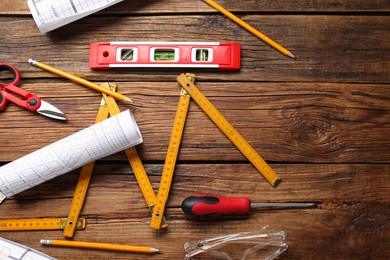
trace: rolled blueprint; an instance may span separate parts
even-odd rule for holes
[[[0,259],[3,260],[55,260],[55,258],[21,244],[0,237]]]
[[[51,179],[69,172],[91,162],[142,143],[142,137],[135,120],[131,113],[127,110],[117,115],[89,127],[38,150],[5,165],[0,168],[0,203],[6,198],[26,190]]]
[[[124,0],[27,0],[28,6],[39,29],[43,33],[45,33],[77,20],[108,7]]]

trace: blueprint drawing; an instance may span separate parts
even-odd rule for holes
[[[9,240],[0,237],[0,259],[3,260],[55,260],[55,258],[28,247]]]
[[[120,2],[124,0],[27,0],[28,5],[30,10],[39,29],[43,33],[45,33],[67,24],[82,18],[95,12],[99,11],[112,5]]]
[[[78,168],[88,163],[126,149],[136,145],[142,143],[142,136],[134,118],[128,109],[119,114],[87,128],[31,153],[12,162],[0,167],[0,203],[6,198],[14,195],[49,180]]]

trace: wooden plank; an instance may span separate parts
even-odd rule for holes
[[[384,0],[374,0],[369,2],[362,0],[354,0],[350,1],[342,0],[332,0],[324,2],[320,0],[312,1],[301,0],[275,1],[257,1],[243,0],[239,2],[233,2],[225,0],[218,0],[216,2],[233,12],[244,12],[248,13],[255,12],[388,12],[390,8],[388,1]],[[95,15],[108,14],[155,14],[178,13],[178,14],[200,12],[211,12],[215,11],[199,0],[190,2],[177,0],[165,1],[151,1],[134,0],[130,1],[124,1],[102,11]],[[2,0],[2,6],[0,14],[27,15],[31,14],[25,0]]]
[[[365,230],[359,229],[353,224],[353,217],[359,217],[359,215],[349,215],[346,210],[332,211],[311,210],[311,214],[308,209],[304,211],[294,210],[285,213],[266,212],[252,216],[245,220],[205,221],[197,221],[175,222],[165,234],[163,239],[157,234],[150,231],[143,221],[138,221],[122,219],[115,219],[108,221],[103,221],[97,218],[88,227],[88,231],[78,232],[75,239],[82,241],[91,240],[99,242],[107,242],[123,244],[147,245],[162,249],[163,254],[153,257],[157,259],[181,259],[183,255],[183,246],[184,242],[226,234],[248,231],[261,227],[266,224],[270,224],[270,231],[286,230],[288,238],[289,249],[279,259],[315,258],[319,256],[328,256],[334,258],[352,259],[361,258],[383,259],[389,255],[388,244],[383,243],[388,241],[388,231],[379,228],[374,234],[365,232]],[[35,232],[28,236],[23,232],[10,234],[9,232],[2,235],[6,238],[10,238],[40,250],[59,259],[70,258],[76,258],[88,253],[88,258],[107,259],[146,259],[152,257],[136,254],[126,254],[114,252],[90,250],[52,248],[39,246],[39,238],[61,237],[61,232]],[[115,233],[115,239],[110,237]],[[170,243],[164,243],[167,239]],[[345,226],[350,228],[339,228]],[[171,210],[167,211],[172,214]]]
[[[389,120],[390,114],[390,85],[363,84],[359,85],[354,84],[300,83],[233,83],[200,82],[197,85],[222,113],[266,160],[290,162],[324,162],[328,163],[388,162],[390,157]],[[33,113],[11,104],[0,115],[0,123],[2,130],[0,152],[0,162],[11,161],[93,124],[100,100],[100,94],[84,87],[71,83],[46,83],[23,84],[23,88],[32,92],[61,109],[68,117],[68,122],[61,122]],[[144,143],[137,148],[144,160],[164,160],[180,90],[173,78],[172,82],[152,83],[139,83],[117,82],[120,92],[130,97],[136,102],[132,105],[119,104],[122,110],[129,109],[133,112],[144,138]],[[190,108],[179,156],[179,160],[246,161],[242,155],[205,115],[193,101]],[[53,96],[53,89],[58,93],[60,98]],[[115,158],[126,159],[123,155],[118,154]]]
[[[76,233],[75,240],[89,240],[112,243],[146,245],[163,249],[163,254],[157,258],[179,259],[183,255],[182,247],[184,242],[224,234],[252,230],[269,224],[272,231],[285,230],[288,236],[289,250],[281,257],[286,259],[321,256],[355,258],[363,255],[367,258],[382,258],[390,254],[388,246],[389,238],[388,222],[390,213],[388,200],[390,181],[387,177],[390,165],[354,164],[349,165],[331,164],[314,165],[306,164],[277,164],[272,166],[279,170],[285,170],[283,183],[274,189],[263,180],[247,171],[247,165],[237,164],[224,164],[214,165],[206,164],[178,165],[166,215],[170,225],[163,238],[150,230],[149,226],[150,216],[128,165],[113,163],[99,163],[93,176],[84,209],[82,215],[87,218],[87,229]],[[323,202],[319,208],[302,210],[254,210],[251,214],[226,216],[222,218],[213,217],[196,219],[185,215],[178,208],[183,198],[197,192],[237,196],[248,196],[254,201],[312,201]],[[16,197],[7,200],[1,205],[0,218],[13,218],[61,216],[66,213],[71,201],[72,192],[77,180],[77,170],[62,176],[31,189]],[[76,249],[41,248],[38,243],[40,238],[61,238],[62,233],[55,231],[45,232],[2,232],[2,236],[36,248],[59,258],[74,257],[81,252]],[[121,259],[130,255],[111,252],[102,252],[90,250],[87,255],[99,258],[110,257]],[[146,169],[155,185],[164,165],[146,164]],[[143,258],[135,254],[134,259]]]
[[[196,193],[215,194],[229,196],[248,196],[253,202],[298,202],[303,201],[320,202],[323,209],[329,209],[356,206],[362,203],[388,203],[390,179],[386,178],[390,171],[389,164],[270,164],[279,173],[283,182],[275,188],[269,185],[260,174],[252,170],[252,166],[248,164],[223,163],[213,164],[200,162],[191,164],[179,162],[176,168],[168,206],[174,208],[179,207],[184,198]],[[150,217],[129,163],[112,161],[104,162],[99,161],[95,167],[83,214],[109,215],[114,212],[131,218],[141,214],[146,218]],[[7,207],[15,218],[25,218],[26,213],[36,218],[43,214],[40,208],[50,208],[51,198],[58,201],[56,207],[49,209],[42,217],[55,217],[61,215],[63,211],[67,213],[77,181],[79,170],[75,170],[69,173],[51,180],[8,199],[2,206]],[[164,164],[157,164],[143,163],[153,186],[157,191]],[[0,218],[7,216],[10,212],[2,211]],[[17,211],[21,207],[25,208],[29,212]],[[99,205],[111,205],[103,208]]]
[[[88,66],[90,41],[130,40],[136,41],[229,41],[242,43],[242,70],[235,72],[196,70],[198,86],[284,180],[278,187],[272,188],[220,132],[196,105],[192,102],[166,211],[169,229],[158,233],[150,229],[150,215],[130,166],[121,152],[98,161],[82,213],[87,219],[87,229],[76,233],[75,240],[151,246],[161,249],[163,253],[153,256],[88,250],[50,248],[39,246],[39,239],[63,239],[61,231],[35,232],[1,232],[1,236],[45,252],[59,259],[91,258],[98,259],[183,259],[183,242],[236,232],[250,231],[268,224],[271,231],[287,231],[289,248],[279,259],[388,259],[390,238],[389,219],[390,165],[389,110],[390,78],[389,21],[390,4],[388,0],[341,0],[235,1],[215,0],[295,54],[296,60],[285,57],[201,1],[125,1],[47,34],[40,34],[24,0],[2,0],[0,15],[2,37],[0,41],[0,61],[12,62],[22,73],[22,87],[60,108],[68,117],[68,122],[60,122],[37,115],[10,104],[0,114],[0,166],[93,124],[101,98],[101,94],[28,65],[27,58],[35,58],[95,82],[114,81],[119,87],[119,91],[136,101],[132,106],[119,103],[122,110],[130,109],[136,117],[145,142],[137,147],[154,189],[158,188],[179,93],[176,77],[184,70],[145,70],[91,71]],[[19,218],[66,217],[80,170],[75,170],[6,200],[1,204],[0,219]],[[320,204],[318,208],[302,210],[254,210],[251,214],[196,218],[184,215],[179,208],[182,199],[195,193],[206,193],[230,196],[246,196],[255,202],[294,202],[313,201]]]
[[[390,83],[390,52],[388,46],[390,16],[348,16],[348,20],[343,16],[323,16],[319,15],[301,16],[277,15],[270,16],[248,15],[245,20],[260,29],[267,35],[287,48],[297,56],[296,60],[287,58],[257,38],[225,18],[217,15],[207,16],[184,16],[178,20],[174,16],[120,17],[107,17],[102,24],[100,18],[91,17],[72,24],[58,31],[58,35],[72,35],[72,37],[59,37],[55,34],[43,35],[36,30],[34,22],[29,18],[0,17],[0,22],[5,33],[0,40],[0,47],[7,48],[6,52],[0,52],[0,60],[14,63],[23,73],[25,77],[56,77],[26,63],[29,58],[37,59],[64,70],[91,80],[154,81],[170,81],[183,70],[169,70],[163,73],[156,70],[125,70],[93,71],[89,69],[89,42],[94,41],[110,41],[121,40],[144,41],[230,41],[242,43],[242,68],[240,72],[224,73],[217,71],[196,70],[201,80],[252,81],[334,82],[353,83]],[[163,36],[160,31],[166,32]]]

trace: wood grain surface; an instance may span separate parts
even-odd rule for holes
[[[273,189],[192,100],[190,107],[166,212],[169,227],[160,233],[149,227],[151,217],[136,180],[123,152],[97,161],[82,213],[87,222],[86,230],[76,232],[74,240],[121,244],[149,246],[161,249],[162,254],[148,255],[77,249],[41,247],[39,239],[63,239],[62,231],[1,232],[0,236],[34,248],[59,259],[184,259],[184,242],[220,235],[254,230],[269,225],[271,231],[286,230],[289,248],[279,259],[390,259],[390,69],[390,4],[389,0],[269,1],[217,1],[223,6],[291,51],[297,59],[287,58],[201,1],[128,0],[46,34],[41,34],[31,16],[25,0],[2,0],[0,11],[0,61],[14,64],[22,74],[21,86],[62,110],[69,120],[59,122],[10,104],[0,113],[0,166],[8,163],[93,124],[101,99],[101,94],[29,65],[26,60],[33,58],[97,83],[116,82],[118,91],[134,100],[130,106],[119,102],[121,110],[129,109],[134,114],[145,141],[137,148],[154,189],[158,190],[170,134],[180,92],[176,77],[185,71],[197,74],[196,85],[280,176],[283,182]],[[89,68],[89,43],[100,41],[210,41],[239,42],[242,48],[241,71],[227,72],[213,70],[124,70],[94,71]],[[0,219],[67,217],[80,168],[8,199],[0,205]],[[318,208],[281,210],[257,209],[248,214],[196,218],[184,215],[180,208],[181,200],[195,192],[231,196],[247,196],[254,202],[318,202]]]

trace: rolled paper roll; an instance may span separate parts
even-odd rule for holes
[[[127,110],[119,114],[89,127],[38,150],[5,165],[0,168],[0,203],[6,198],[14,195],[78,168],[88,163],[113,154],[139,144],[143,141],[142,136],[135,120],[129,110]]]
[[[92,14],[117,3],[118,3],[124,0],[107,0],[103,1],[81,0],[76,1],[62,0],[26,0],[32,15],[41,33],[46,33],[53,30],[70,23]]]
[[[54,260],[56,259],[52,257],[34,249],[7,239],[0,237],[0,258],[3,260],[19,259],[46,260]]]

